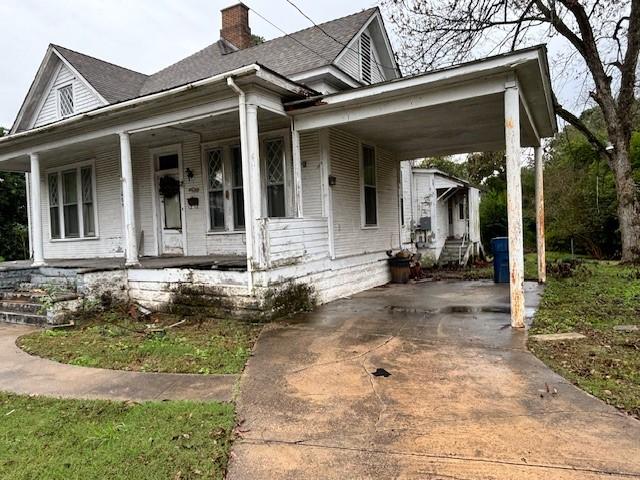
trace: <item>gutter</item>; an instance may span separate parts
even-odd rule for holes
[[[0,138],[0,146],[6,143],[14,140],[28,137],[43,132],[48,132],[67,125],[73,125],[85,119],[95,118],[138,106],[196,88],[216,83],[230,77],[236,77],[260,72],[263,68],[256,63],[200,80],[167,90],[109,105],[50,124]]]

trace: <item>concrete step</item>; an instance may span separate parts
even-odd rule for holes
[[[29,313],[22,312],[18,312],[4,311],[0,309],[0,322],[29,325],[44,326],[48,324],[47,317],[46,315]]]
[[[35,287],[60,287],[71,290],[75,290],[76,286],[76,277],[58,276],[50,276],[39,274],[33,274],[30,278],[30,284]]]
[[[43,314],[43,306],[41,303],[32,301],[32,299],[15,299],[11,300],[4,300],[0,301],[0,311],[16,313]]]

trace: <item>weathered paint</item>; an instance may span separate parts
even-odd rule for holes
[[[505,91],[505,132],[506,154],[507,190],[507,203],[509,250],[510,290],[511,318],[511,326],[515,328],[524,328],[524,262],[523,241],[522,208],[520,141],[519,94],[515,80],[507,83]]]
[[[60,119],[58,100],[58,89],[63,86],[72,85],[74,113],[82,113],[104,105],[100,98],[95,95],[82,79],[78,78],[62,61],[59,61],[59,66],[57,71],[52,79],[48,89],[43,95],[41,99],[42,103],[31,123],[31,128],[37,127],[51,123]]]
[[[36,153],[30,153],[31,175],[31,183],[30,187],[31,199],[31,203],[34,207],[33,222],[31,228],[33,243],[33,266],[40,266],[45,264],[44,259],[42,224],[42,216],[40,211],[41,203],[41,172],[39,155]]]
[[[132,160],[129,134],[125,132],[119,133],[120,143],[120,160],[121,164],[123,204],[125,227],[126,253],[126,261],[127,265],[136,265],[138,262],[138,244],[136,236],[137,229],[135,216]]]
[[[543,147],[534,147],[535,165],[535,173],[536,177],[535,188],[536,220],[537,253],[538,271],[538,282],[542,284],[546,282],[546,263],[545,240],[545,224],[544,201],[544,176]]]

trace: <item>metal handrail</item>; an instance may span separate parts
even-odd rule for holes
[[[466,231],[463,235],[461,244],[459,245],[458,264],[460,265],[462,262],[462,250],[465,244],[467,238],[467,234]]]

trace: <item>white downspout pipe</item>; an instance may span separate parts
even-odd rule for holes
[[[253,256],[253,220],[251,196],[251,191],[249,187],[249,178],[251,174],[249,166],[249,159],[247,139],[247,123],[246,96],[244,91],[237,86],[232,77],[228,77],[227,82],[228,86],[235,91],[238,96],[239,110],[240,136],[240,142],[242,162],[243,182],[243,194],[245,225],[245,231],[247,258],[248,290],[253,293],[253,270],[252,266]]]

